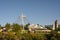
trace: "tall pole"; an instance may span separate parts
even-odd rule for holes
[[[23,13],[22,15],[22,21],[23,31],[24,29],[24,24]]]
[[[27,17],[22,14],[20,17],[21,17],[21,18],[23,29],[24,32],[24,19]]]

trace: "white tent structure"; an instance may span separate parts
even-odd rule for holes
[[[48,29],[40,25],[34,24],[32,24],[28,26],[29,31],[36,30],[41,30],[44,29],[42,30],[46,29]]]

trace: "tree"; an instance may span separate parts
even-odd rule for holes
[[[59,40],[60,40],[60,33],[58,33],[57,38]]]
[[[54,30],[53,30],[48,34],[46,34],[46,36],[47,40],[58,40],[59,36],[58,38],[58,32]]]
[[[51,37],[51,40],[57,40],[57,38],[53,37]]]
[[[21,30],[21,26],[18,24],[14,24],[12,25],[13,29],[12,27],[13,31],[18,32],[16,31]]]
[[[2,26],[0,24],[0,29],[2,29]]]
[[[28,30],[28,26],[31,24],[29,23],[25,25],[25,29]]]
[[[7,32],[9,29],[11,29],[11,26],[8,22],[5,26]]]
[[[52,27],[51,29],[52,25],[50,25],[46,26],[48,25],[45,25],[45,26],[47,29],[52,30]]]

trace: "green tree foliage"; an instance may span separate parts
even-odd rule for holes
[[[0,29],[2,29],[2,26],[0,24]]]
[[[46,35],[47,40],[58,40],[59,39],[58,35],[59,36],[57,31],[52,30],[49,34]]]
[[[45,25],[45,26],[47,29],[52,30],[52,27],[51,29],[52,25]]]
[[[5,26],[7,32],[9,29],[11,29],[11,26],[8,22]]]
[[[58,40],[54,37],[51,37],[51,40]]]
[[[5,26],[6,28],[6,30],[12,29],[12,31],[6,32],[8,31],[4,32],[6,31],[0,32],[0,40],[60,40],[60,33],[57,32],[59,31],[53,30],[49,33],[45,33],[47,32],[43,33],[41,30],[41,32],[39,31],[36,33],[31,33],[33,32],[29,33],[27,31],[29,30],[26,29],[24,33],[21,33],[22,27],[18,24],[14,24],[10,25],[8,22]],[[26,27],[27,28],[29,24],[27,24]],[[1,24],[0,26],[1,28]]]
[[[60,31],[60,28],[58,28],[58,31]]]
[[[60,33],[58,33],[57,38],[59,40],[60,40]]]
[[[25,25],[25,30],[28,30],[28,26],[31,24],[29,23]]]
[[[21,26],[18,24],[13,24],[12,27],[14,28],[12,28],[14,32],[16,32],[20,30],[21,30]]]
[[[55,31],[58,31],[59,29],[60,28],[55,28]]]

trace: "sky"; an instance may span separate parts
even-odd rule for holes
[[[17,22],[17,23],[21,23],[21,19],[19,19],[19,16],[21,16],[22,12],[26,17],[25,21],[28,23],[29,22],[32,24],[36,24],[45,25],[49,25],[54,24],[54,22],[57,18],[59,25],[60,23],[60,0],[0,0],[0,23],[1,25],[5,25],[6,23],[10,23],[11,24]],[[27,20],[28,20],[28,21],[27,22]]]

